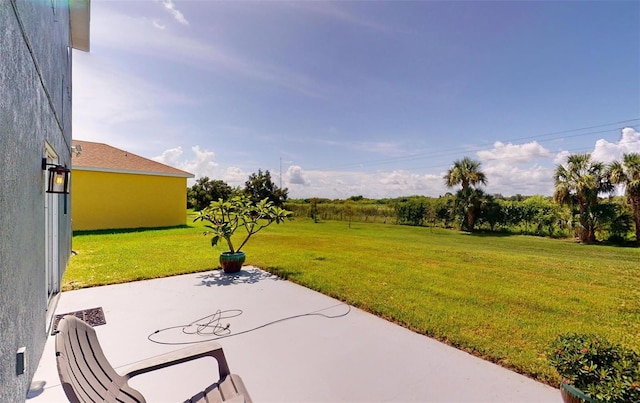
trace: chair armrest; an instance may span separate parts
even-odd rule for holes
[[[214,341],[198,344],[180,349],[175,351],[149,358],[139,362],[130,367],[123,376],[129,379],[135,376],[148,372],[197,359],[207,357],[213,357],[218,361],[219,373],[221,379],[230,374],[229,368],[221,346]]]

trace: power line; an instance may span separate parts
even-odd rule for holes
[[[630,119],[604,124],[597,125],[583,128],[573,129],[556,132],[546,133],[548,134],[537,135],[526,137],[517,138],[512,140],[505,140],[508,141],[525,140],[525,139],[542,137],[561,134],[578,131],[587,130],[614,125],[635,121],[640,121],[640,118],[633,118],[635,119]],[[628,126],[623,126],[621,129]]]
[[[325,170],[353,167],[381,165],[397,162],[417,160],[427,158],[432,158],[441,157],[458,154],[461,152],[472,152],[481,150],[492,145],[496,142],[511,143],[524,140],[539,139],[552,136],[557,136],[538,141],[540,143],[561,139],[568,138],[582,137],[597,134],[618,131],[628,127],[636,128],[638,125],[626,125],[619,127],[585,133],[580,133],[568,136],[558,136],[563,134],[604,127],[619,124],[640,121],[640,118],[635,118],[604,124],[596,125],[574,129],[552,132],[538,135],[519,137],[506,140],[496,140],[491,143],[482,143],[473,147],[458,147],[432,152],[418,153],[410,155],[397,157],[392,157],[376,160],[362,162],[341,164],[330,168],[325,168]],[[321,170],[313,168],[309,170]]]
[[[375,165],[384,164],[389,162],[402,161],[407,161],[431,157],[440,157],[458,154],[462,151],[467,152],[472,152],[481,150],[489,146],[491,146],[501,140],[497,140],[492,143],[482,143],[473,147],[459,147],[433,152],[422,153],[399,157],[394,157],[366,162],[346,164],[339,165],[338,167],[342,167],[366,165]],[[576,134],[571,136],[564,136],[546,139],[540,141],[541,143],[556,140],[562,138],[571,138],[616,131],[617,131],[629,126],[623,126],[610,129],[593,132]],[[548,136],[552,133],[547,134],[536,136],[529,136],[520,139],[530,139]],[[574,129],[561,132],[555,134],[572,132],[584,129]],[[517,141],[518,139],[500,141],[503,143],[511,143]]]
[[[624,128],[619,128],[587,133],[568,136],[563,136],[562,139],[569,138],[584,136],[595,134],[599,134],[608,132],[616,130],[620,130]],[[483,150],[487,145],[474,147],[470,148],[466,148],[465,150],[471,152],[479,151]],[[439,157],[452,155],[458,153],[457,149],[456,152],[452,152],[444,154],[434,154],[430,156],[434,157]],[[583,148],[566,150],[569,151],[585,151],[592,147]],[[543,143],[559,139],[557,138],[552,138],[544,140],[539,141],[536,143]],[[544,154],[540,154],[537,156],[543,157],[547,156]],[[418,158],[408,158],[407,160],[420,159]],[[536,154],[531,154],[531,156],[536,156]],[[508,157],[504,159],[513,159]],[[514,160],[518,157],[513,157]],[[512,141],[507,141],[510,143]]]
[[[447,167],[448,168],[451,164],[447,162],[446,164],[442,164],[423,166],[416,167],[406,170],[408,171],[423,170],[436,168]],[[566,150],[568,152],[572,154],[580,152],[588,152],[591,147],[584,147],[580,148],[574,148]],[[514,156],[516,157],[505,157],[495,158],[494,161],[503,161],[516,160],[520,157]],[[533,153],[528,155],[529,157],[533,157],[546,158],[550,156],[542,153]]]

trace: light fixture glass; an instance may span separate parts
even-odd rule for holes
[[[70,169],[60,165],[46,163],[46,159],[43,159],[43,169],[46,169],[46,166],[51,166],[48,170],[49,175],[48,182],[47,193],[69,194],[69,189]]]

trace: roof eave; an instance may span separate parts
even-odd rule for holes
[[[71,40],[71,46],[76,49],[88,52],[90,51],[90,0],[69,0],[70,14]]]
[[[119,169],[99,167],[81,166],[73,165],[71,170],[90,171],[108,173],[130,174],[141,175],[157,176],[170,177],[193,178],[195,177],[195,175],[187,172],[183,173],[171,173],[161,172],[145,171],[135,170]]]

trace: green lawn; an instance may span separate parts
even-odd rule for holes
[[[559,333],[567,331],[595,332],[640,351],[640,249],[578,244],[568,240],[556,240],[524,236],[473,235],[447,230],[379,224],[334,222],[314,223],[310,220],[298,219],[283,225],[273,225],[254,237],[246,247],[247,262],[403,325],[545,382],[557,383],[557,376],[547,362],[543,353],[552,339]],[[217,267],[217,255],[223,249],[210,247],[208,238],[202,236],[202,227],[198,224],[181,228],[114,233],[91,233],[73,236],[73,249],[79,253],[72,258],[63,281],[63,290],[208,270]]]

